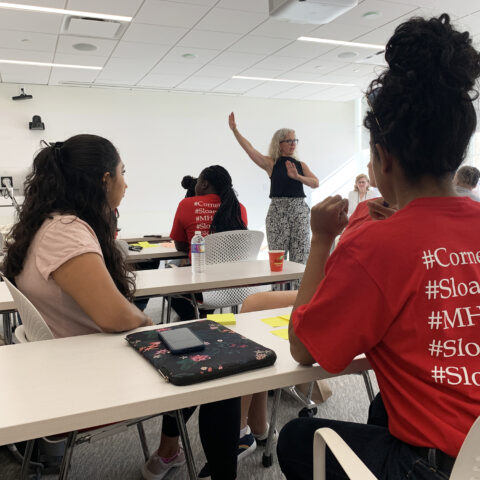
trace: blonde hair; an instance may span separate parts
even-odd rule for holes
[[[281,156],[280,151],[280,142],[286,139],[287,135],[291,133],[295,133],[294,129],[283,128],[276,131],[273,136],[269,146],[268,155],[272,158],[274,162]],[[292,158],[296,158],[296,154],[294,153]]]
[[[358,174],[355,180],[354,187],[354,191],[359,191],[357,184],[357,183],[361,178],[365,178],[366,179],[368,183],[367,187],[367,191],[369,190],[370,186],[370,181],[367,175],[365,174]]]

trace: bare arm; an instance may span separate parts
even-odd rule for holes
[[[253,161],[261,168],[267,171],[270,176],[273,166],[273,160],[268,156],[262,154],[252,146],[252,145],[246,138],[242,136],[238,130],[233,111],[229,116],[229,126],[239,144]]]
[[[312,208],[311,215],[311,221],[312,235],[311,248],[305,271],[295,303],[292,313],[301,305],[308,304],[312,298],[324,276],[325,265],[328,258],[330,249],[336,236],[341,232],[348,222],[348,218],[346,213],[348,208],[348,202],[339,196],[327,198]],[[306,347],[296,335],[293,326],[293,322],[289,323],[289,332],[290,350],[293,358],[301,364],[308,366],[316,362]]]
[[[190,246],[188,242],[184,242],[174,241],[174,244],[177,251],[182,252],[188,253],[189,252],[189,248]]]
[[[70,259],[51,274],[53,278],[60,288],[70,295],[93,321],[105,332],[119,332],[133,329],[139,327],[153,324],[149,317],[144,314],[121,294],[112,279],[101,257],[94,253],[86,253]]]
[[[302,167],[303,171],[303,175],[299,174],[295,166],[292,161],[287,161],[286,164],[287,171],[287,175],[292,179],[297,180],[306,185],[312,188],[316,188],[320,185],[318,179],[304,162],[301,162]]]

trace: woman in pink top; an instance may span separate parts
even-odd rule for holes
[[[25,199],[19,221],[15,226],[4,264],[4,274],[15,281],[18,287],[38,309],[56,337],[63,337],[100,332],[119,332],[153,324],[151,320],[131,303],[135,288],[134,278],[129,273],[122,253],[117,249],[114,240],[116,226],[113,213],[120,203],[127,187],[124,178],[125,169],[117,151],[110,141],[96,135],[79,135],[42,149],[34,159],[33,168],[25,183]],[[199,418],[202,441],[213,479],[232,480],[236,477],[236,467],[240,410],[239,398],[202,405]],[[184,452],[179,445],[176,419],[167,415],[163,418],[161,444],[141,471],[146,480],[161,480],[171,468],[185,464]],[[189,409],[186,416],[190,415],[194,409]]]

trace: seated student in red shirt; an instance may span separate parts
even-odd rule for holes
[[[231,176],[225,168],[217,164],[206,168],[202,171],[195,185],[195,196],[183,199],[178,205],[170,235],[175,244],[176,250],[190,253],[190,242],[196,231],[201,231],[203,236],[213,233],[226,231],[247,229],[247,215],[245,207],[238,201],[236,192],[233,188]],[[195,319],[195,310],[191,302],[187,299],[175,297],[172,300],[172,307],[179,315],[181,320]]]
[[[213,233],[234,230],[242,230],[247,228],[247,215],[245,207],[238,201],[236,193],[233,188],[231,176],[225,168],[217,164],[204,169],[199,176],[195,186],[195,196],[183,199],[178,205],[170,235],[178,251],[190,252],[190,242],[196,231],[201,231],[203,236]]]
[[[315,430],[324,426],[336,430],[378,479],[446,479],[469,429],[480,412],[480,390],[478,296],[480,292],[480,267],[477,257],[480,226],[480,205],[468,198],[457,197],[452,185],[453,175],[463,159],[476,125],[476,116],[472,100],[476,81],[480,73],[480,55],[474,48],[469,34],[453,30],[447,14],[429,20],[414,18],[399,26],[387,44],[385,57],[389,67],[369,86],[367,98],[370,104],[364,123],[370,134],[376,183],[386,201],[399,206],[399,211],[383,222],[368,222],[348,234],[326,262],[333,239],[347,224],[347,202],[338,196],[328,198],[313,208],[311,218],[312,238],[310,255],[292,315],[289,334],[292,355],[300,364],[318,363],[330,372],[341,372],[357,354],[365,353],[377,376],[381,394],[371,404],[367,425],[320,419],[295,419],[283,428],[279,438],[278,453],[281,468],[287,479],[311,479],[313,474],[312,442]],[[337,461],[327,452],[327,478],[347,478]],[[469,344],[468,353],[462,346]]]

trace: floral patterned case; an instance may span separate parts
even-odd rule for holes
[[[157,332],[178,328],[184,328],[185,324],[164,327],[157,329],[130,334],[125,337],[128,343],[147,359],[159,372],[165,380],[179,386],[188,385],[272,365],[276,362],[276,355],[274,351],[252,341],[224,326],[209,320],[201,320],[194,323],[189,323],[188,327],[206,344],[204,351],[177,355],[172,354],[160,340]]]

